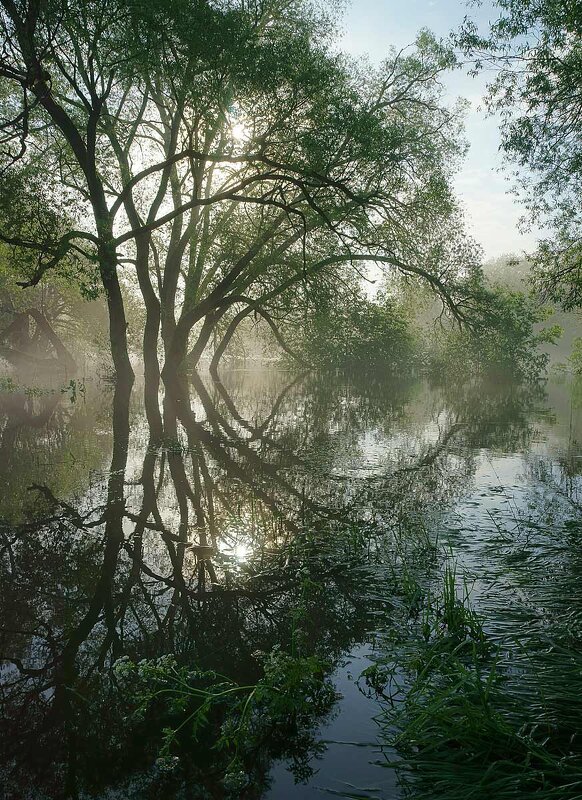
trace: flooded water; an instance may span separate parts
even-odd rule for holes
[[[566,381],[552,380],[542,389],[497,382],[430,384],[425,380],[235,370],[222,374],[222,383],[196,377],[163,403],[164,437],[154,440],[137,385],[130,399],[92,381],[23,389],[15,379],[0,396],[0,632],[3,798],[206,798],[239,797],[300,800],[330,796],[393,799],[415,794],[399,775],[400,753],[385,732],[386,692],[374,691],[360,673],[388,662],[397,648],[406,653],[411,602],[403,616],[403,592],[395,589],[395,573],[427,591],[452,562],[458,591],[467,594],[494,642],[517,636],[524,647],[561,623],[582,632],[581,552],[582,526],[582,395]],[[388,704],[402,703],[406,679]],[[284,706],[305,695],[298,711]],[[265,690],[265,673],[276,682]]]

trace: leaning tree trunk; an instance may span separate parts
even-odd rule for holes
[[[218,364],[235,333],[238,326],[242,321],[247,316],[251,313],[251,308],[247,307],[239,312],[231,321],[223,337],[213,355],[210,365],[210,371],[213,377],[217,378],[217,372]]]
[[[106,295],[109,318],[109,333],[111,352],[116,378],[118,382],[131,386],[135,376],[129,359],[127,335],[127,324],[122,294],[117,273],[117,260],[112,247],[101,245],[99,255],[99,267],[102,281]]]
[[[195,369],[206,347],[216,328],[217,323],[224,312],[219,314],[215,312],[206,316],[200,333],[196,342],[188,354],[187,361],[189,368]]]
[[[43,334],[54,350],[58,360],[66,367],[73,370],[76,369],[76,363],[73,357],[57,335],[44,315],[38,309],[30,308],[27,312],[34,320],[38,329]]]

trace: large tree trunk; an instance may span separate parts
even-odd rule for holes
[[[117,381],[128,386],[133,385],[135,375],[129,359],[127,337],[127,324],[122,294],[116,270],[116,257],[107,251],[102,253],[99,261],[101,278],[106,294],[109,317],[109,333],[111,352]]]
[[[176,382],[176,376],[186,368],[195,369],[212,335],[216,325],[226,310],[225,308],[211,311],[206,314],[198,337],[190,353],[187,352],[188,339],[191,328],[181,320],[176,326],[171,339],[166,348],[166,359],[162,375],[165,385]]]
[[[162,378],[166,385],[175,380],[176,376],[182,369],[187,355],[188,339],[191,327],[184,324],[182,320],[176,325],[171,339],[169,343],[164,343],[166,356],[164,366],[162,372]]]
[[[142,237],[136,237],[136,265],[137,275],[146,311],[146,317],[143,338],[144,388],[144,401],[146,413],[153,441],[159,442],[163,434],[163,426],[159,403],[160,367],[158,359],[158,341],[160,329],[160,304],[151,283],[148,270],[149,248],[149,238],[147,234]]]
[[[160,371],[157,352],[159,325],[159,314],[151,310],[146,310],[146,321],[143,340],[144,382],[144,400],[146,415],[150,428],[152,440],[157,443],[162,438],[163,432],[162,418],[160,413],[159,400]]]

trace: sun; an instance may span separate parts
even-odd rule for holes
[[[231,127],[231,134],[234,140],[238,142],[248,140],[250,137],[250,131],[247,125],[241,122],[235,122]]]

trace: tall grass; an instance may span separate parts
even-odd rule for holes
[[[481,619],[472,607],[466,582],[459,580],[454,566],[446,565],[439,589],[425,595],[424,607],[416,622],[409,617],[395,655],[365,677],[378,690],[378,674],[400,701],[387,703],[378,720],[386,747],[386,764],[398,770],[404,795],[420,800],[495,800],[499,799],[524,800],[528,798],[571,800],[582,797],[582,739],[577,731],[582,721],[582,651],[576,648],[570,630],[565,637],[558,629],[527,638],[527,647],[523,647],[518,636],[508,636],[503,640],[486,634]],[[399,758],[389,755],[396,749]]]

